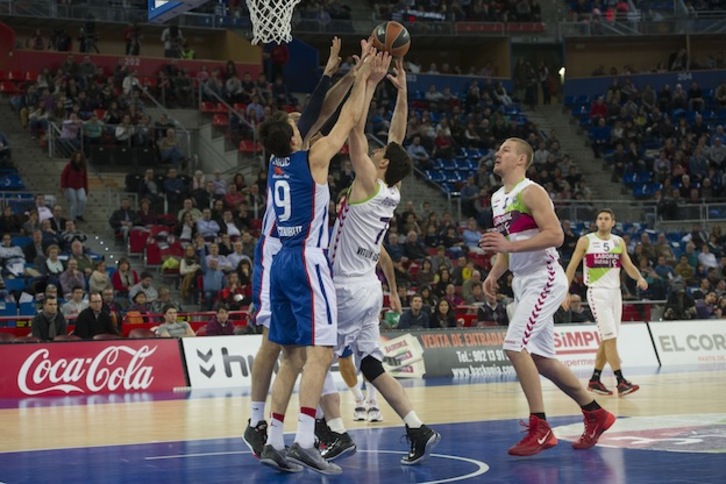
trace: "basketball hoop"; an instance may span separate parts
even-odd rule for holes
[[[276,42],[279,43],[286,43],[292,41],[291,30],[291,24],[293,9],[302,0],[245,0],[249,9],[253,30],[253,35],[252,44]]]

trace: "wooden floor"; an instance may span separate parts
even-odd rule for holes
[[[240,454],[247,450],[239,439],[248,418],[249,397],[233,393],[194,392],[189,394],[94,397],[83,399],[33,399],[16,402],[5,401],[0,413],[0,482],[4,481],[3,469],[10,459],[37,451],[199,441],[222,439],[238,443]],[[627,375],[632,381],[641,385],[641,390],[627,397],[597,397],[600,404],[620,417],[614,429],[628,417],[687,416],[721,414],[721,420],[726,421],[726,370],[716,370],[661,373],[650,370],[644,373]],[[455,384],[449,381],[441,385],[412,385],[407,391],[421,419],[434,427],[448,424],[489,422],[524,418],[527,414],[526,402],[516,381]],[[565,417],[561,421],[568,424],[579,424],[579,407],[548,382],[544,382],[545,400],[548,418]],[[384,423],[352,422],[353,400],[350,394],[342,393],[344,421],[348,429],[384,429],[388,427],[401,428],[400,420],[383,402]],[[521,437],[514,431],[507,431],[502,437],[505,443],[496,451],[503,459],[506,455],[506,446],[514,443]],[[286,430],[293,432],[297,418],[287,418]],[[449,452],[455,456],[456,441],[449,443]],[[260,467],[251,457],[245,456],[246,463]],[[293,396],[290,409],[297,409],[297,397]],[[722,440],[720,453],[726,450],[726,440]],[[606,378],[604,383],[614,386],[614,381]],[[442,433],[445,440],[454,437]]]

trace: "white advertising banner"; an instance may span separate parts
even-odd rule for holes
[[[237,336],[209,336],[181,339],[183,345],[185,361],[190,383],[192,389],[233,388],[249,388],[251,384],[251,373],[254,360],[262,340],[262,335],[241,335]],[[343,380],[336,363],[332,369],[334,380],[338,388],[345,388]],[[278,368],[277,364],[274,370],[276,375]]]
[[[592,370],[600,340],[596,324],[588,325],[555,325],[555,346],[557,358],[573,370],[587,369]],[[658,367],[658,362],[646,324],[642,322],[621,324],[618,340],[618,351],[623,365],[630,367]]]
[[[721,363],[726,362],[726,324],[721,320],[694,320],[688,321],[657,322],[650,325],[662,365]]]

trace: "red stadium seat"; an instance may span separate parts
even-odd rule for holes
[[[227,115],[225,114],[214,114],[212,120],[212,125],[216,127],[221,127],[225,128],[229,126],[229,119]]]
[[[241,140],[239,147],[239,151],[246,153],[250,153],[254,154],[262,151],[262,148],[260,144],[249,140]]]
[[[134,339],[155,338],[157,337],[155,333],[149,329],[143,328],[135,328],[130,331],[127,338]]]
[[[204,113],[214,113],[216,109],[216,105],[215,104],[211,102],[205,101],[206,102],[202,102],[200,107],[200,111]]]
[[[55,337],[54,337],[53,341],[80,341],[82,338],[74,334],[69,334],[71,335],[59,335]]]
[[[25,72],[25,80],[27,81],[36,82],[38,76],[38,72],[36,71],[29,70]]]
[[[17,94],[19,91],[18,87],[13,82],[9,81],[4,81],[0,82],[0,91],[1,93],[10,94]]]

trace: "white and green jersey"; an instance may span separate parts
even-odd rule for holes
[[[328,255],[333,268],[333,277],[354,277],[375,275],[376,265],[380,256],[380,248],[395,210],[401,201],[400,193],[397,187],[389,187],[379,178],[376,192],[367,199],[359,202],[350,202],[345,196],[337,216],[330,243],[330,247]]]
[[[586,236],[588,239],[588,247],[583,262],[584,282],[589,287],[612,288],[620,288],[620,270],[622,265],[621,261],[623,246],[621,237],[611,234],[608,239],[602,239],[595,233],[591,233]]]

